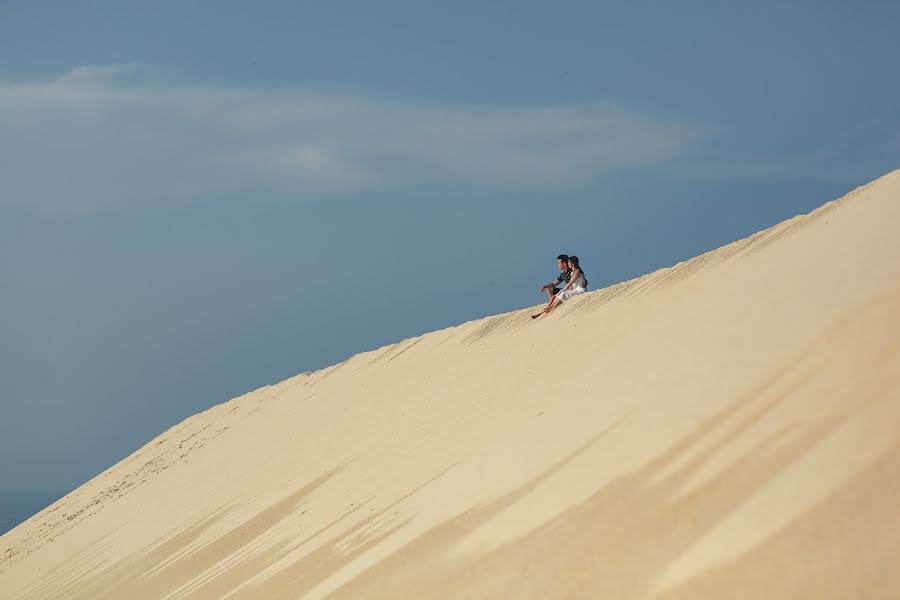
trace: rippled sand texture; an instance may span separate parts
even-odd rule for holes
[[[805,215],[665,270],[578,297],[548,316],[531,322],[528,309],[482,319],[368,352],[321,371],[305,373],[215,406],[182,422],[0,539],[0,598],[45,599],[507,598],[767,598],[900,598],[900,170]]]

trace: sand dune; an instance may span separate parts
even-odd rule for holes
[[[900,598],[900,239],[900,170],[805,215],[665,270],[578,297],[536,323],[522,309],[409,339],[232,399],[185,420],[0,539],[0,597],[14,599],[488,598]]]

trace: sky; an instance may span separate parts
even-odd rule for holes
[[[578,254],[594,290],[668,266],[812,209],[900,166],[900,4],[893,2],[452,2],[65,2],[0,0],[0,457],[0,490],[72,490],[126,457],[173,424],[241,394],[411,336],[540,303],[539,286],[554,279],[557,253]]]

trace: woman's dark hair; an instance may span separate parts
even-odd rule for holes
[[[574,268],[580,270],[579,260],[578,257],[573,255],[568,257],[568,262],[573,265]]]

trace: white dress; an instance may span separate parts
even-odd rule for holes
[[[575,280],[573,288],[569,289],[564,289],[557,293],[557,298],[559,298],[561,302],[564,302],[572,297],[583,293],[586,291],[585,286],[585,281],[582,273]]]

